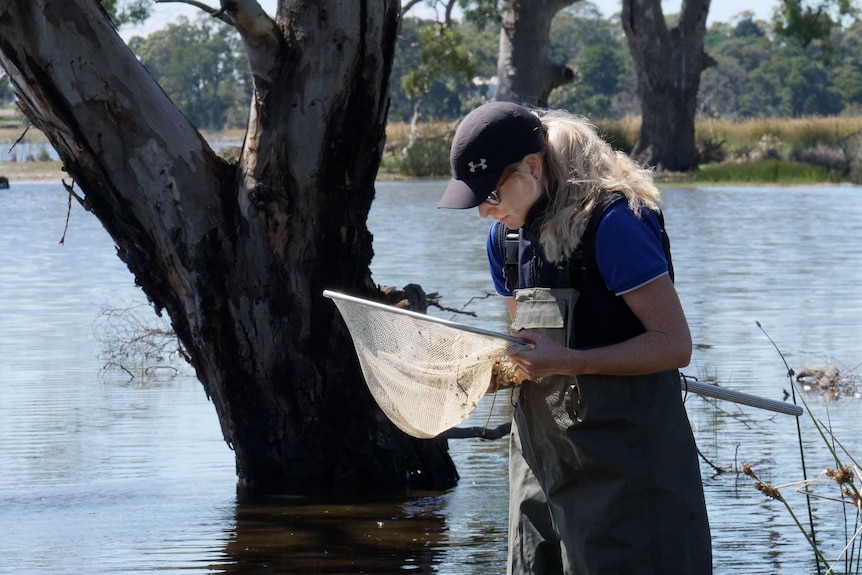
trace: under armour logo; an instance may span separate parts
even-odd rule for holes
[[[485,158],[481,158],[479,162],[474,164],[471,160],[468,164],[471,173],[475,173],[477,169],[482,168],[480,169],[484,170],[488,168]]]

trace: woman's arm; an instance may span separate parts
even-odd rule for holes
[[[510,296],[505,298],[508,312],[511,320],[514,320],[516,309],[516,303],[515,298]]]
[[[646,329],[645,333],[620,343],[586,350],[571,350],[544,336],[525,330],[512,333],[533,345],[533,349],[511,355],[510,359],[529,379],[555,374],[571,375],[588,374],[621,375],[636,375],[659,372],[689,365],[692,349],[691,336],[685,316],[673,283],[667,274],[621,296]]]

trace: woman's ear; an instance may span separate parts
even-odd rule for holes
[[[542,181],[543,169],[543,165],[542,158],[537,154],[529,154],[523,159],[522,164],[529,169],[529,174],[538,181]]]

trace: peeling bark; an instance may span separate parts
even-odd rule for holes
[[[373,298],[376,290],[368,268],[373,252],[366,224],[385,136],[386,92],[393,56],[399,6],[396,0],[317,1],[281,0],[275,20],[260,11],[256,1],[222,0],[219,16],[238,28],[248,51],[256,87],[240,161],[231,165],[219,158],[146,73],[92,0],[8,0],[0,9],[0,63],[10,76],[24,114],[51,140],[67,171],[86,195],[82,204],[100,220],[117,245],[118,252],[159,313],[166,310],[219,417],[224,438],[235,451],[239,479],[243,485],[283,491],[418,485],[448,488],[458,479],[444,440],[420,441],[405,436],[385,419],[367,392],[349,337],[334,306],[320,294],[327,288]]]

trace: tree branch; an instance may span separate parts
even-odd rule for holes
[[[278,52],[281,35],[275,21],[267,14],[256,0],[220,0],[220,8],[216,9],[196,0],[155,0],[156,3],[182,3],[197,7],[214,17],[234,27],[239,33],[245,46],[251,72],[254,78],[256,91],[264,88],[260,81],[270,83],[273,75],[273,70],[278,58],[274,58]]]
[[[549,64],[549,86],[548,93],[549,93],[556,88],[570,83],[574,81],[574,71],[569,67],[563,64],[551,62]]]
[[[401,6],[400,18],[403,18],[405,14],[411,10],[414,6],[423,0],[410,0],[406,3]]]
[[[215,16],[220,10],[211,7],[201,2],[193,0],[153,0],[157,3],[179,3],[188,4],[192,6],[196,7],[206,12],[211,15]]]
[[[445,23],[447,27],[452,27],[452,17],[451,19],[453,9],[455,4],[457,0],[449,0],[446,6],[445,17]]]

